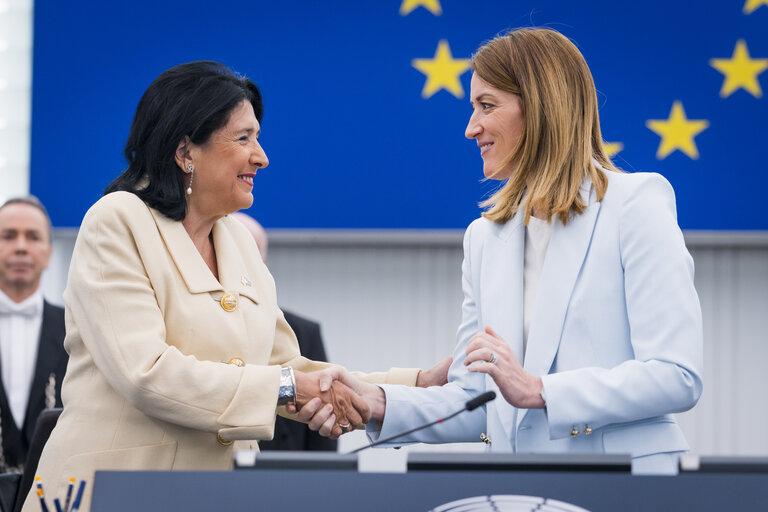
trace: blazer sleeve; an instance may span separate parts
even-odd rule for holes
[[[82,223],[71,265],[65,299],[71,314],[71,322],[94,363],[112,387],[138,409],[150,416],[189,428],[212,432],[230,431],[225,439],[258,439],[272,436],[281,367],[248,365],[243,368],[217,362],[201,360],[185,354],[166,342],[166,330],[162,313],[143,262],[161,248],[137,242],[136,232],[154,226],[147,208],[117,193],[105,197],[93,206]]]
[[[693,262],[677,224],[674,193],[669,183],[657,173],[637,177],[639,185],[630,190],[624,201],[619,227],[619,238],[629,335],[634,357],[610,369],[590,367],[542,376],[547,399],[547,414],[551,439],[568,436],[572,427],[587,424],[594,429],[610,424],[630,422],[688,410],[695,405],[702,391],[703,342],[701,310],[694,284]]]

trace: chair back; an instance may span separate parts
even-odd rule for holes
[[[12,512],[14,507],[19,485],[21,478],[21,474],[17,473],[5,473],[0,475],[0,512]]]
[[[40,458],[43,448],[56,424],[63,408],[52,408],[43,410],[38,417],[30,444],[29,450],[16,497],[14,512],[20,512],[27,495],[34,482]]]

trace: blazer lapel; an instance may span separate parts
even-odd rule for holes
[[[219,280],[225,291],[236,291],[240,294],[247,296],[255,303],[259,304],[259,297],[252,281],[256,276],[249,275],[247,262],[242,259],[250,254],[254,258],[260,258],[256,250],[252,251],[242,250],[238,247],[235,237],[228,223],[239,221],[222,218],[214,225],[213,232],[214,244],[216,248],[217,263],[219,275]]]
[[[245,253],[239,247],[228,223],[237,222],[226,217],[220,219],[214,224],[212,232],[217,261],[219,279],[217,280],[204,261],[181,222],[171,220],[155,210],[150,209],[162,238],[190,293],[235,292],[247,296],[255,302],[260,301],[252,280],[255,276],[249,276],[246,263],[240,256]],[[255,249],[254,257],[258,257]]]
[[[566,314],[573,290],[588,249],[600,207],[590,180],[585,180],[580,191],[582,199],[589,207],[581,214],[573,217],[566,227],[559,221],[555,221],[536,296],[536,303],[530,328],[524,367],[528,372],[538,376],[548,374],[557,353]],[[517,416],[518,427],[527,410]]]
[[[9,422],[12,422],[15,426],[15,421],[10,410],[6,393],[2,379],[2,374],[0,371],[0,414],[2,414],[2,419],[0,425],[0,435],[5,429],[9,428],[5,425]],[[6,436],[3,436],[3,443],[5,444]]]
[[[56,328],[56,323],[51,315],[52,306],[44,301],[42,321],[36,364],[30,390],[23,429],[28,439],[32,437],[37,417],[46,406],[46,390],[49,385],[50,376],[54,374],[54,399],[58,398],[55,394],[57,388],[60,388],[60,383],[55,383],[57,367],[62,357],[66,356],[62,343],[62,332]]]
[[[494,236],[488,238],[482,252],[481,276],[480,280],[481,288],[480,300],[482,317],[482,328],[487,325],[491,326],[507,343],[518,356],[522,356],[522,344],[523,326],[522,322],[523,300],[523,248],[525,230],[522,221],[523,214],[519,213],[499,229]],[[492,378],[486,378],[487,389],[496,391],[500,399],[494,401],[494,407],[508,439],[513,443],[513,429],[517,410],[502,398],[498,388]]]
[[[169,219],[154,209],[150,208],[161,236],[166,244],[167,249],[180,273],[190,293],[202,293],[223,290],[222,286],[213,275],[198,251],[181,222]]]

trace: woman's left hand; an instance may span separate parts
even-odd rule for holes
[[[465,365],[469,366],[467,371],[485,373],[491,376],[506,400],[515,407],[527,409],[544,408],[545,404],[540,394],[543,387],[542,379],[527,372],[521,365],[517,356],[507,344],[490,326],[486,326],[484,330],[474,335],[467,344]]]

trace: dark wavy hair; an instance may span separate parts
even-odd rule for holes
[[[244,100],[251,103],[257,120],[261,123],[263,112],[262,98],[258,87],[249,79],[239,76],[223,64],[211,61],[197,61],[176,66],[164,72],[154,80],[143,95],[137,107],[124,151],[129,167],[106,188],[104,195],[117,191],[127,191],[136,194],[148,205],[174,220],[180,221],[185,218],[187,206],[185,192],[184,172],[176,165],[175,154],[180,142],[187,136],[196,145],[205,144],[214,132],[226,125],[232,112]]]

